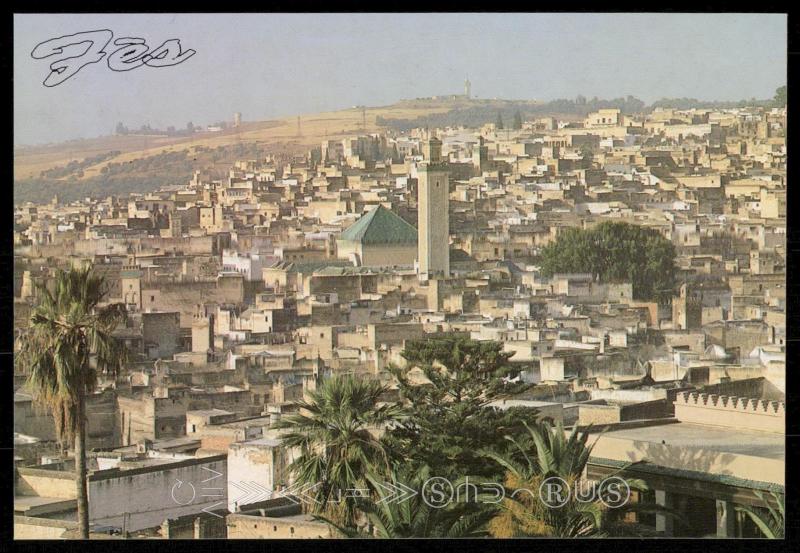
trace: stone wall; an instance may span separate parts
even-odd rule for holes
[[[145,438],[153,440],[155,436],[154,424],[155,426],[154,405],[152,398],[136,398],[118,397],[121,443],[123,445],[130,445],[138,442]]]
[[[161,525],[160,531],[161,535],[164,539],[225,539],[227,536],[226,518],[227,512],[223,513],[219,512],[219,516],[214,516],[214,514],[190,515],[165,520]]]
[[[77,495],[74,472],[31,467],[17,467],[16,492],[20,495],[38,496],[68,499],[75,499]]]
[[[179,312],[152,312],[150,313],[142,313],[142,335],[146,349],[148,343],[154,343],[158,345],[157,351],[154,352],[153,358],[163,358],[170,359],[179,350],[180,338],[180,327],[181,317]]]
[[[753,430],[781,434],[785,434],[785,403],[781,402],[738,397],[721,396],[702,393],[690,393],[686,392],[677,397],[675,403],[675,417],[682,422],[728,427],[743,430]]]
[[[366,245],[362,246],[362,254],[361,265],[366,266],[390,266],[413,265],[417,258],[417,244],[410,245],[400,245],[394,246],[380,245],[372,246]]]
[[[93,473],[89,478],[89,494],[90,520],[92,524],[116,526],[122,528],[123,516],[127,512],[127,528],[132,531],[159,526],[166,519],[201,513],[203,509],[214,510],[224,507],[227,501],[225,484],[227,471],[226,455],[189,459],[168,464],[127,470],[112,469]],[[183,483],[179,488],[175,488],[178,479]],[[221,473],[219,477],[214,478],[215,473]]]
[[[89,448],[114,446],[119,444],[120,433],[116,414],[117,410],[116,393],[112,390],[108,390],[101,393],[90,395],[87,401],[87,444]],[[56,441],[55,424],[52,414],[35,406],[32,401],[14,401],[14,431],[23,434],[36,437],[44,441]]]
[[[175,311],[180,312],[180,327],[185,328],[191,328],[198,305],[206,303],[229,304],[237,304],[242,302],[244,297],[243,278],[231,278],[229,279],[222,279],[220,284],[214,281],[206,282],[159,283],[157,288],[149,287],[149,285],[143,285],[142,296],[142,310]]]
[[[276,539],[299,538],[326,538],[333,537],[330,528],[323,523],[291,517],[281,518],[264,517],[256,515],[238,514],[228,515],[228,539]]]
[[[641,402],[627,405],[583,404],[579,405],[579,424],[583,426],[588,424],[599,425],[638,420],[644,420],[660,418],[665,418],[671,416],[671,410],[666,398],[651,401]]]
[[[699,392],[710,395],[729,396],[750,398],[769,399],[764,397],[765,385],[766,380],[762,377],[750,378],[739,380],[734,380],[711,385],[704,386]]]

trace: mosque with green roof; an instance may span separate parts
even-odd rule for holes
[[[378,206],[364,214],[341,234],[337,241],[337,250],[339,259],[346,259],[358,266],[413,266],[417,258],[417,248],[418,234],[416,228],[382,205]]]

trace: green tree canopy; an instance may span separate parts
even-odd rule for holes
[[[611,509],[599,499],[607,493],[601,487],[582,478],[593,447],[588,444],[590,427],[581,432],[576,424],[568,437],[561,422],[556,425],[544,422],[534,426],[526,426],[526,434],[505,437],[516,446],[509,454],[501,455],[489,449],[483,453],[506,467],[504,482],[507,492],[495,517],[488,523],[491,536],[502,538],[531,536],[568,538],[581,537],[633,537],[654,536],[653,529],[630,521],[625,517],[629,513],[657,512],[669,516],[676,516],[670,509],[638,503],[626,503]],[[549,506],[534,494],[525,493],[530,490],[538,490],[547,477],[559,477],[572,489],[594,489],[596,494],[593,500],[580,500],[573,494],[559,507]],[[649,488],[641,479],[623,477],[624,471],[638,463],[629,463],[611,475],[625,481],[629,489],[645,491]]]
[[[776,89],[774,97],[774,103],[776,107],[783,107],[787,105],[787,88],[785,85]]]
[[[537,414],[536,410],[527,408],[514,408],[504,411],[488,406],[492,401],[518,393],[526,388],[526,384],[515,384],[505,381],[502,377],[513,375],[513,369],[507,364],[511,354],[503,352],[502,344],[495,342],[473,341],[463,337],[444,337],[435,339],[411,341],[402,354],[409,364],[405,369],[392,369],[398,380],[401,395],[405,401],[405,415],[398,424],[387,433],[385,439],[399,461],[417,466],[427,465],[436,476],[459,478],[468,475],[498,477],[502,474],[502,466],[481,456],[477,451],[487,448],[503,451],[509,447],[503,436],[524,431],[524,422],[534,423]],[[430,384],[411,383],[409,371],[414,367],[420,367]]]
[[[316,510],[327,514],[340,524],[353,525],[355,513],[355,498],[346,496],[346,491],[368,484],[365,476],[371,471],[389,470],[389,458],[383,444],[370,432],[395,419],[397,408],[391,405],[376,406],[387,389],[378,382],[344,374],[333,376],[323,381],[317,390],[309,393],[310,399],[298,401],[299,412],[283,418],[273,427],[287,430],[282,439],[285,447],[299,449],[299,454],[288,467],[299,483],[313,487],[316,494]]]
[[[55,422],[56,435],[63,446],[73,444],[75,453],[77,515],[81,538],[89,538],[89,518],[86,461],[86,399],[98,385],[98,371],[112,375],[122,368],[129,356],[124,344],[113,335],[114,329],[127,318],[123,303],[103,304],[107,294],[107,284],[102,276],[92,272],[91,266],[57,271],[52,290],[41,284],[36,285],[38,302],[31,314],[29,326],[20,337],[20,348],[15,358],[16,365],[27,374],[27,385],[37,405],[44,407],[52,414]]]
[[[434,508],[427,503],[420,491],[424,489],[426,481],[432,476],[428,467],[417,468],[406,466],[398,470],[392,470],[390,475],[382,476],[371,474],[367,476],[375,492],[371,498],[360,498],[356,500],[357,507],[368,523],[366,527],[344,526],[324,516],[316,516],[317,520],[325,521],[336,529],[344,536],[350,538],[448,538],[483,537],[487,535],[486,526],[494,512],[492,506],[467,502],[453,502],[443,508]],[[396,492],[385,486],[390,482],[396,488],[417,493],[402,501],[393,500]]]
[[[591,229],[570,228],[561,233],[556,240],[543,248],[541,254],[541,273],[548,278],[557,273],[591,273],[595,278],[605,282],[628,281],[632,283],[634,298],[648,300],[672,293],[675,275],[675,250],[673,244],[656,230],[621,222],[604,222]]]

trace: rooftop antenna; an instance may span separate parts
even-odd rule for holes
[[[362,130],[366,130],[366,109],[363,105],[362,108]]]

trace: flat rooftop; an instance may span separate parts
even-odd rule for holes
[[[254,426],[269,426],[271,417],[267,414],[266,416],[252,417],[245,419],[216,424],[208,425],[212,428],[218,427],[227,429],[234,428],[246,428]]]
[[[688,447],[725,453],[730,453],[785,461],[785,436],[781,434],[774,434],[706,425],[679,422],[677,423],[606,431],[603,437],[617,438],[682,447]]]
[[[166,451],[172,449],[189,449],[201,446],[201,440],[190,436],[186,436],[175,438],[165,438],[156,440],[151,443],[151,450],[155,452]],[[137,453],[137,444],[131,444],[133,445],[119,447],[112,450],[115,453]]]
[[[241,447],[266,447],[273,448],[281,446],[281,442],[279,439],[267,437],[264,437],[256,439],[233,443],[232,446]]]
[[[191,415],[203,417],[210,416],[231,415],[235,415],[235,413],[229,411],[218,409],[199,409],[197,410],[188,410],[186,415]]]
[[[662,424],[639,425],[628,428],[611,429],[603,434],[596,434],[588,440],[593,446],[590,463],[598,465],[622,466],[634,462],[645,462],[633,471],[662,472],[692,479],[709,480],[741,487],[771,489],[785,486],[785,438],[783,434],[752,431],[679,422]]]
[[[75,499],[58,498],[39,496],[23,496],[17,495],[14,499],[14,509],[15,513],[20,513],[26,516],[46,516],[71,511],[77,510],[77,504]]]

